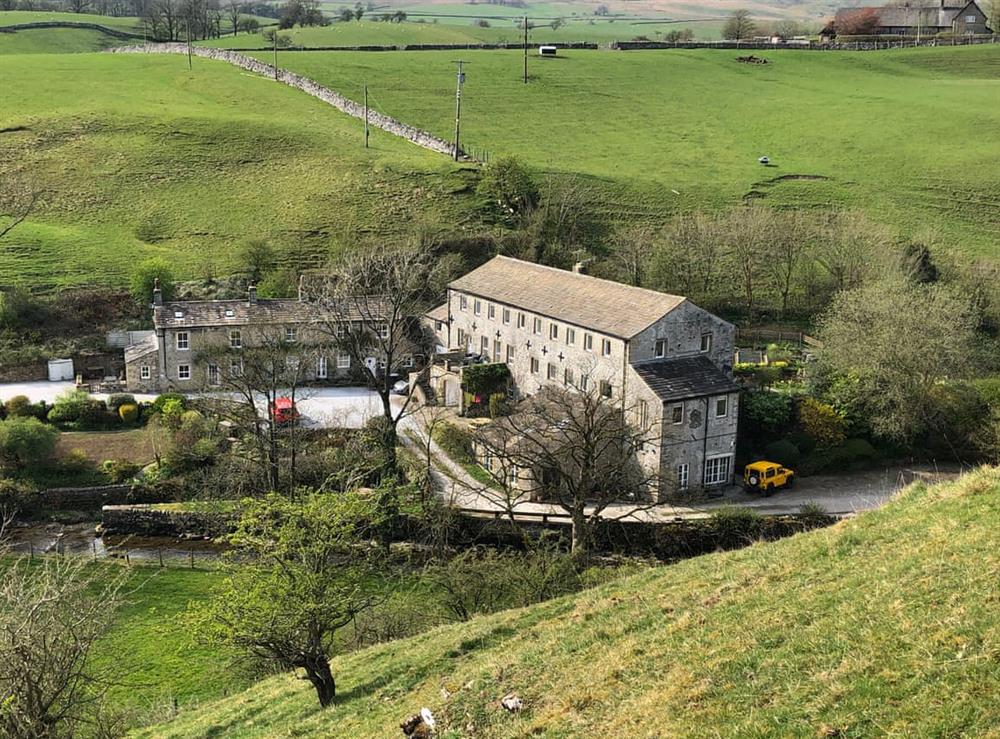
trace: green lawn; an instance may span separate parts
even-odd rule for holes
[[[1000,689],[997,575],[1000,568],[996,531],[1000,517],[1000,470],[980,471],[947,486],[912,488],[887,507],[825,529],[737,551],[699,557],[533,607],[491,615],[335,659],[340,705],[322,712],[306,684],[289,676],[266,680],[242,694],[181,714],[176,721],[136,734],[161,739],[199,736],[254,737],[303,736],[386,737],[397,735],[399,721],[427,706],[434,712],[442,739],[539,736],[627,738],[661,736],[830,737],[997,736],[1000,706],[994,698]],[[499,699],[512,691],[522,699],[526,710],[512,716],[499,708]]]
[[[190,72],[185,57],[93,54],[53,55],[5,56],[0,71],[4,102],[0,109],[0,161],[15,163],[8,171],[46,192],[44,205],[4,241],[0,254],[0,286],[20,281],[39,288],[91,282],[123,284],[133,264],[148,256],[165,256],[184,278],[226,274],[234,269],[233,254],[243,241],[253,238],[269,238],[286,261],[301,266],[321,262],[338,243],[351,243],[359,232],[385,236],[408,231],[415,223],[460,224],[470,175],[445,158],[373,128],[369,151],[362,147],[362,124],[311,97],[222,63],[196,59]]]
[[[767,65],[739,65],[736,52],[721,50],[675,50],[652,52],[565,51],[556,59],[531,59],[532,84],[521,82],[521,54],[516,51],[472,51],[461,54],[468,62],[462,114],[463,143],[495,154],[513,153],[542,170],[568,175],[583,174],[605,189],[608,209],[656,216],[664,211],[719,207],[757,195],[775,206],[862,208],[876,219],[909,235],[935,230],[945,242],[969,253],[996,254],[1000,203],[1000,46],[874,53],[754,52],[772,62]],[[376,109],[446,137],[453,135],[455,52],[289,52],[278,63],[356,98],[366,83]],[[766,154],[775,166],[764,168],[756,160]]]

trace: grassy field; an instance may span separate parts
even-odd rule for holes
[[[145,429],[130,429],[132,430],[105,432],[61,432],[57,440],[56,455],[63,458],[69,451],[80,450],[92,462],[99,464],[106,460],[125,460],[144,465],[152,461],[155,455],[150,436]]]
[[[394,234],[423,222],[460,224],[470,174],[435,154],[373,129],[370,150],[362,149],[362,124],[305,95],[222,63],[196,59],[191,72],[184,57],[75,55],[8,55],[0,66],[4,103],[0,111],[0,161],[16,163],[6,171],[45,192],[43,207],[6,239],[0,254],[0,286],[20,282],[39,288],[94,282],[123,284],[133,264],[147,256],[165,256],[185,278],[224,274],[234,269],[233,254],[250,238],[269,238],[287,262],[302,266],[319,262],[342,240],[352,242],[357,233]]]
[[[397,736],[399,721],[427,706],[436,714],[441,738],[500,737],[800,736],[997,736],[1000,707],[993,698],[1000,689],[1000,623],[996,620],[1000,471],[980,471],[947,486],[912,488],[888,507],[826,529],[737,551],[700,557],[530,608],[483,617],[334,660],[341,702],[332,710],[320,711],[308,686],[290,676],[266,680],[240,695],[180,715],[176,721],[137,735],[155,737]],[[525,710],[513,716],[500,709],[498,699],[512,691],[524,701]]]
[[[1000,46],[867,53],[754,52],[772,62],[767,65],[737,64],[734,51],[696,50],[623,53],[566,50],[556,59],[531,59],[532,84],[522,85],[519,51],[464,51],[467,60],[462,119],[463,143],[495,154],[510,153],[543,170],[592,178],[610,191],[627,186],[645,195],[607,198],[609,208],[656,212],[722,206],[755,196],[777,206],[863,208],[875,219],[911,235],[933,229],[949,244],[974,254],[995,255],[1000,225]],[[454,52],[297,52],[285,54],[281,65],[355,97],[366,83],[376,109],[446,137],[453,131],[455,70]],[[756,159],[768,155],[773,165],[764,169]]]
[[[142,21],[136,17],[118,17],[94,14],[45,11],[0,11],[0,27],[29,23],[44,22],[67,22],[88,23],[100,25],[124,32],[142,34]]]
[[[0,33],[0,56],[18,54],[54,54],[92,52],[122,45],[126,41],[98,30],[71,28],[49,28],[45,29],[30,29],[7,33]]]

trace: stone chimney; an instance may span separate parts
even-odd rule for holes
[[[251,284],[248,288],[248,305],[256,305],[258,301],[257,296],[257,289],[255,285]]]
[[[159,307],[163,305],[162,288],[158,277],[154,279],[154,285],[152,293],[152,303],[154,307]]]
[[[587,274],[588,266],[591,261],[593,261],[593,258],[588,258],[577,262],[573,265],[572,272],[578,274]]]

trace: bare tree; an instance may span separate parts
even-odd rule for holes
[[[625,503],[615,518],[627,517],[657,504],[658,474],[642,465],[640,458],[647,444],[652,442],[656,425],[649,422],[639,407],[623,409],[621,401],[613,400],[602,392],[587,392],[571,387],[548,386],[519,404],[513,413],[481,429],[476,436],[476,443],[496,484],[498,492],[484,489],[482,494],[491,497],[512,517],[517,506],[529,500],[550,502],[565,511],[572,520],[572,552],[583,557],[591,546],[595,526],[611,504]]]
[[[810,240],[810,232],[802,215],[798,211],[785,214],[774,214],[775,222],[770,230],[766,269],[775,288],[778,292],[781,300],[780,312],[782,316],[786,315],[792,290],[809,252]]]
[[[744,306],[748,319],[752,323],[755,317],[757,305],[756,299],[760,280],[767,274],[764,266],[768,263],[772,232],[774,227],[773,214],[770,210],[758,205],[751,204],[747,207],[732,210],[718,222],[726,247],[727,256],[740,280],[743,296]]]
[[[654,229],[647,225],[631,225],[616,232],[612,240],[612,248],[611,261],[615,268],[620,280],[634,286],[642,286],[644,281],[646,267],[653,244],[656,240],[657,235]]]
[[[240,0],[226,0],[225,7],[233,28],[233,36],[237,35],[240,27],[240,18],[244,11],[245,3]]]
[[[816,241],[815,259],[833,280],[834,292],[860,287],[866,280],[884,273],[890,257],[891,236],[882,228],[868,220],[861,212],[831,212],[820,225]]]
[[[753,37],[756,32],[756,25],[748,9],[736,9],[731,14],[724,25],[722,31],[722,37],[727,40],[743,41]]]
[[[412,395],[407,393],[394,408],[392,401],[392,389],[397,377],[410,371],[432,351],[433,341],[420,319],[430,302],[428,286],[434,282],[430,250],[420,243],[395,247],[367,247],[351,251],[333,266],[331,277],[318,301],[325,314],[324,328],[335,346],[350,356],[352,364],[360,369],[368,385],[380,398],[382,409],[382,442],[388,475],[396,474],[397,424],[412,411]]]
[[[665,231],[663,243],[656,246],[650,266],[650,287],[687,296],[699,304],[705,306],[717,305],[728,277],[724,261],[724,246],[719,240],[714,219],[706,214],[696,213],[675,218]]]

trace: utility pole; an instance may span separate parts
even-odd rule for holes
[[[524,25],[523,60],[523,80],[524,84],[528,84],[528,18],[525,14],[523,21]]]
[[[456,112],[453,160],[459,161],[460,143],[460,125],[461,103],[461,90],[465,79],[465,75],[463,70],[464,60],[453,60],[458,66],[456,90]]]
[[[190,18],[190,14],[188,14],[186,19],[187,41],[187,53],[189,65],[189,70],[193,69],[192,68],[192,62],[191,39]]]
[[[273,56],[274,78],[277,82],[278,78],[277,51],[277,29],[273,29]]]
[[[367,85],[364,85],[364,147],[369,149],[369,121],[368,90]]]

